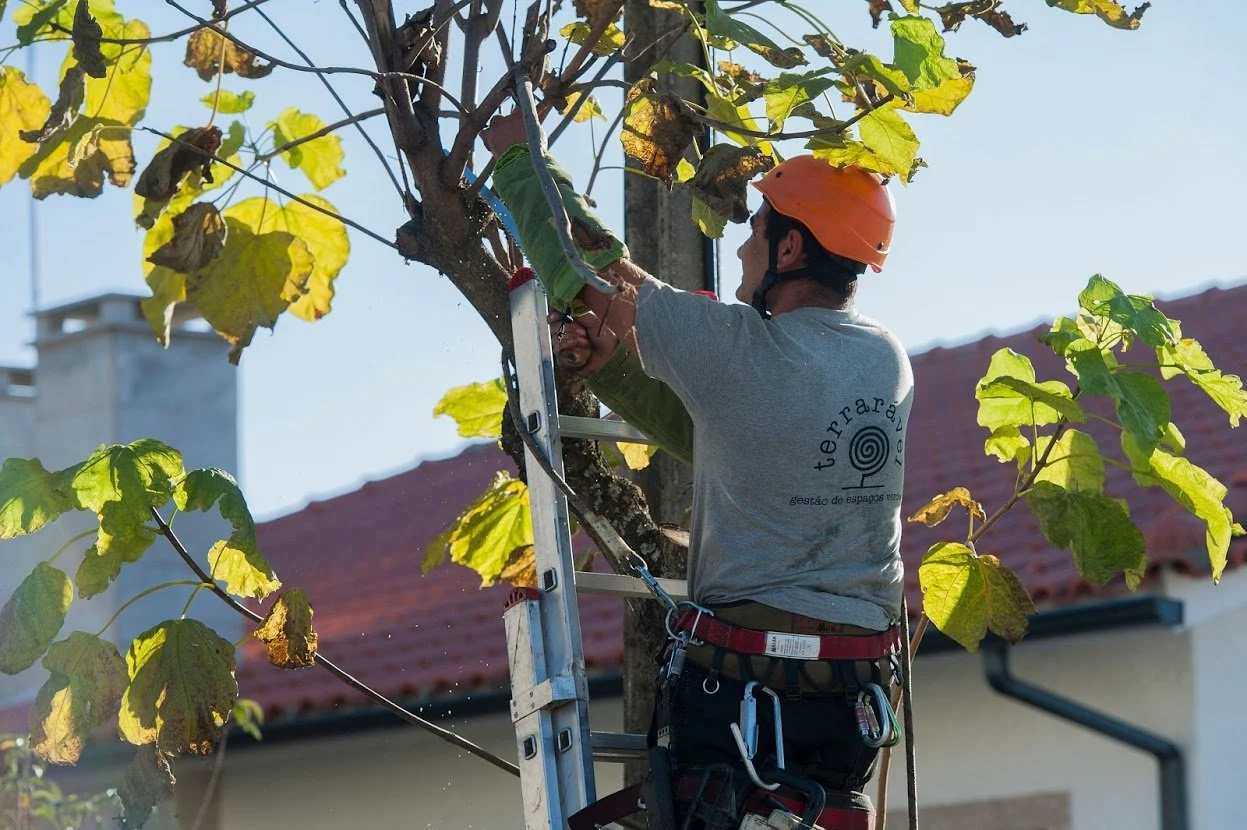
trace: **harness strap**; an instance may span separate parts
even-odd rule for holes
[[[839,793],[831,792],[826,795],[842,803],[824,806],[816,823],[824,830],[875,830],[875,815],[868,798],[858,793]],[[766,816],[777,806],[781,806],[800,817],[807,807],[801,799],[755,789],[745,800],[743,807],[744,811]],[[697,798],[703,783],[702,777],[695,775],[681,775],[676,778],[674,786],[675,801],[687,804]],[[719,781],[707,781],[701,793],[701,798],[712,800],[718,796]]]
[[[900,628],[895,626],[873,635],[804,635],[775,631],[763,631],[739,627],[705,614],[699,616],[687,611],[676,621],[675,632],[688,632],[692,638],[741,654],[808,660],[850,660],[873,661],[889,657],[901,649]]]
[[[568,818],[569,830],[591,830],[617,821],[641,809],[639,802],[641,797],[642,785],[636,784],[602,798],[588,805]]]

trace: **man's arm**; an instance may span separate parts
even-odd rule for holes
[[[493,180],[494,190],[511,211],[520,235],[521,245],[545,287],[553,306],[565,311],[577,298],[601,317],[613,331],[623,333],[624,348],[618,348],[589,380],[589,387],[607,407],[679,459],[692,463],[692,422],[683,404],[669,387],[645,374],[637,357],[633,333],[635,304],[627,288],[616,295],[604,295],[588,287],[568,262],[557,239],[553,221],[526,145],[517,143],[501,150],[485,136],[498,158]],[[612,234],[576,192],[568,175],[548,155],[546,159],[573,226],[573,238],[586,262],[612,281],[639,284],[646,275],[627,259],[627,247]],[[515,136],[504,131],[512,125],[504,123],[494,137],[504,144]]]

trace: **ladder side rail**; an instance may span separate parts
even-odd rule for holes
[[[540,600],[535,603],[537,636],[509,644],[513,662],[521,657],[516,650],[528,650],[532,659],[545,664],[537,673],[546,689],[513,689],[513,720],[516,725],[527,830],[563,830],[567,817],[596,800],[586,674],[576,590],[568,508],[564,497],[525,448]],[[511,305],[521,416],[556,473],[563,474],[552,348],[547,321],[547,303],[538,281],[533,279],[511,290]]]

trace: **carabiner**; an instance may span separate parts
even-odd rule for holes
[[[894,746],[899,742],[902,732],[901,727],[885,690],[878,683],[867,683],[858,697],[855,708],[860,733],[864,743],[872,748],[889,747]]]

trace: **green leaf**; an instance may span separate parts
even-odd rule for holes
[[[943,522],[955,506],[959,505],[965,508],[972,517],[985,521],[986,515],[980,503],[973,499],[968,489],[964,487],[958,487],[937,496],[908,518],[908,522],[919,522],[929,527],[933,527]]]
[[[1188,511],[1207,523],[1206,540],[1213,580],[1219,580],[1227,564],[1228,550],[1235,526],[1231,512],[1223,503],[1228,491],[1222,483],[1203,469],[1187,460],[1160,449],[1144,450],[1130,434],[1124,432],[1121,439],[1123,449],[1131,463],[1134,480],[1143,487],[1159,486]]]
[[[782,49],[774,42],[757,30],[735,17],[731,16],[719,6],[718,0],[704,0],[705,16],[705,25],[710,34],[737,42],[759,55],[778,68],[784,69],[809,63],[799,48],[791,47]]]
[[[957,543],[938,543],[928,550],[919,569],[924,611],[938,628],[969,651],[975,652],[989,630],[1011,643],[1017,643],[1027,631],[1027,616],[1036,610],[1021,580],[991,555],[978,555],[965,545]]]
[[[1144,576],[1146,567],[1145,543],[1141,533],[1131,520],[1126,502],[1095,492],[1076,492],[1067,490],[1049,481],[1036,482],[1026,495],[1027,503],[1038,519],[1044,536],[1057,548],[1071,550],[1080,575],[1098,585],[1103,585],[1119,573],[1124,573],[1128,586],[1133,590]]]
[[[1121,29],[1133,30],[1139,27],[1143,14],[1150,6],[1151,2],[1144,2],[1129,13],[1120,3],[1111,0],[1045,0],[1049,6],[1080,14],[1094,14],[1109,25]]]
[[[262,706],[255,700],[239,698],[235,704],[232,714],[234,720],[238,725],[242,729],[256,741],[263,740],[260,728],[264,721],[264,712]]]
[[[263,224],[265,210],[281,210],[262,196],[232,206],[223,212],[227,226],[227,242],[220,254],[204,268],[186,277],[186,299],[231,346],[230,361],[236,363],[259,327],[272,328],[280,315],[304,294],[316,263],[307,242],[286,231],[256,232],[252,229]]]
[[[1050,331],[1042,335],[1038,338],[1040,342],[1050,347],[1058,356],[1067,357],[1075,352],[1090,349],[1097,349],[1096,345],[1086,337],[1078,322],[1068,317],[1060,317],[1054,323]]]
[[[450,389],[442,397],[433,409],[433,418],[445,415],[452,417],[458,425],[458,434],[465,438],[500,438],[502,421],[507,405],[507,394],[501,379],[496,379],[486,382],[469,384]]]
[[[112,518],[117,523],[140,526],[150,518],[149,509],[166,503],[172,492],[172,481],[183,473],[182,457],[179,452],[154,439],[140,439],[128,445],[102,446],[72,472],[71,485],[82,507],[101,513],[109,504]]]
[[[452,560],[477,572],[482,577],[482,588],[494,583],[511,560],[516,549],[533,544],[528,488],[522,481],[512,479],[504,472],[499,472],[486,491],[471,504],[456,520],[451,529],[432,544],[431,549],[443,541]]]
[[[1093,438],[1077,430],[1065,430],[1049,453],[1048,448],[1052,441],[1051,436],[1040,436],[1035,449],[1034,458],[1041,459],[1047,451],[1047,461],[1034,480],[1050,482],[1066,490],[1075,491],[1102,492],[1105,481],[1104,461]]]
[[[41,663],[51,674],[38,693],[31,716],[31,746],[46,761],[57,764],[76,764],[92,731],[116,715],[128,679],[125,663],[114,645],[89,634],[74,631],[66,640],[52,643]]]
[[[11,675],[18,674],[33,665],[48,649],[63,625],[73,597],[73,589],[68,575],[45,562],[40,562],[11,595],[0,611],[0,672]]]
[[[976,398],[981,402],[980,418],[984,412],[995,413],[1010,412],[1013,425],[1036,425],[1052,423],[1061,418],[1080,423],[1087,419],[1081,407],[1074,399],[1067,385],[1059,381],[1031,382],[1015,377],[1004,376],[980,384],[976,389]],[[983,425],[993,429],[1003,424],[979,422]]]
[[[882,160],[906,182],[914,169],[919,142],[911,127],[894,107],[880,107],[862,118],[857,125],[860,138],[876,157]]]
[[[1135,439],[1144,451],[1148,452],[1156,446],[1163,428],[1171,419],[1170,399],[1157,378],[1147,374],[1111,370],[1105,360],[1104,354],[1098,350],[1088,350],[1074,354],[1070,361],[1079,378],[1080,386],[1084,392],[1112,397],[1122,425]]]
[[[206,512],[217,504],[221,516],[232,525],[233,531],[228,539],[217,541],[208,552],[212,578],[226,582],[226,591],[237,596],[262,599],[280,587],[281,583],[276,577],[270,564],[259,550],[254,522],[241,490],[233,477],[220,469],[200,469],[189,472],[178,482],[173,494],[175,503],[181,511],[197,510]]]
[[[38,86],[27,81],[26,76],[22,72],[11,66],[0,66],[0,186],[11,181],[25,162],[37,152],[39,145],[23,141],[20,137],[21,132],[38,130],[48,117],[51,110],[51,102]]]
[[[73,11],[68,5],[68,0],[34,0],[34,2],[22,3],[15,8],[13,18],[18,42],[23,45],[30,44],[35,38],[55,32],[51,25],[55,22],[63,31],[72,29]]]
[[[215,108],[217,112],[223,114],[238,114],[250,110],[254,103],[255,93],[249,90],[238,93],[222,89],[219,93],[214,92],[204,96],[201,100],[208,108]],[[228,158],[228,153],[222,156]]]
[[[744,104],[738,104],[716,93],[707,96],[707,113],[710,118],[742,130],[760,132],[761,128],[753,116],[748,106]],[[722,130],[725,136],[737,144],[744,146],[757,146],[767,152],[770,145],[765,139],[743,132],[736,132],[729,128]]]
[[[1017,426],[1013,425],[1006,425],[994,429],[986,441],[984,449],[986,455],[994,456],[1002,463],[1016,460],[1020,471],[1032,456],[1030,441],[1022,435]]]
[[[339,166],[344,158],[340,137],[332,134],[327,134],[290,148],[280,153],[292,169],[301,169],[317,190],[322,190],[346,174]],[[289,107],[279,114],[277,119],[268,125],[273,131],[275,148],[279,149],[289,143],[321,131],[327,126],[318,116],[301,112],[295,107]]]
[[[78,508],[70,483],[74,468],[54,473],[44,469],[39,459],[9,458],[0,469],[0,539],[7,539],[36,532],[66,512]]]
[[[1237,427],[1241,419],[1247,416],[1247,395],[1244,391],[1241,378],[1236,375],[1226,375],[1216,368],[1197,340],[1182,338],[1171,344],[1166,344],[1157,349],[1157,356],[1162,377],[1169,380],[1179,374],[1185,375],[1189,381],[1201,389],[1223,410],[1228,414],[1230,427]]]
[[[812,100],[834,86],[834,81],[824,76],[831,71],[829,67],[798,74],[783,73],[768,82],[763,93],[766,103],[766,113],[772,131],[781,131],[786,120],[795,108]]]
[[[75,577],[79,597],[87,599],[103,592],[117,577],[123,564],[138,562],[156,539],[157,533],[143,524],[135,523],[133,515],[127,514],[126,509],[117,503],[110,503],[105,505],[100,514],[100,526],[96,542],[86,553]]]
[[[1174,343],[1177,339],[1173,322],[1157,309],[1149,296],[1124,294],[1116,284],[1096,274],[1090,280],[1086,288],[1079,295],[1080,306],[1092,315],[1106,318],[1138,336],[1142,341],[1155,348]]]
[[[1058,380],[1037,383],[1033,366],[1027,357],[1006,348],[998,351],[993,355],[986,373],[976,385],[976,398],[980,403],[977,418],[978,424],[994,432],[1002,427],[1053,424],[1062,417],[1079,422],[1085,421],[1085,416],[1066,385]]]
[[[266,644],[270,663],[278,668],[293,669],[314,666],[318,642],[318,637],[312,625],[313,612],[303,589],[292,589],[279,596],[262,623],[253,633],[255,637]]]
[[[599,56],[606,56],[623,47],[625,40],[625,34],[613,23],[609,23],[600,37],[591,48],[592,53]],[[567,24],[560,29],[560,34],[575,44],[582,45],[587,41],[593,30],[593,26],[588,22],[583,20]]]
[[[120,730],[125,739],[137,745],[154,743],[159,752],[173,756],[189,753],[204,755],[211,753],[233,708],[238,692],[233,672],[236,664],[233,645],[196,619],[164,621],[135,638],[126,657],[130,683],[123,696],[120,713]]]
[[[717,239],[722,237],[727,222],[727,218],[713,210],[709,205],[693,196],[692,203],[691,218],[695,222],[702,234],[710,238]]]
[[[138,749],[134,758],[125,770],[118,792],[124,811],[125,827],[139,828],[144,825],[157,805],[173,798],[174,777],[166,756],[158,750],[153,743]]]
[[[911,84],[914,91],[918,91],[938,88],[945,82],[962,77],[956,61],[943,55],[945,41],[937,30],[933,21],[923,16],[906,16],[894,20],[891,27],[894,41],[894,65],[902,71]]]

